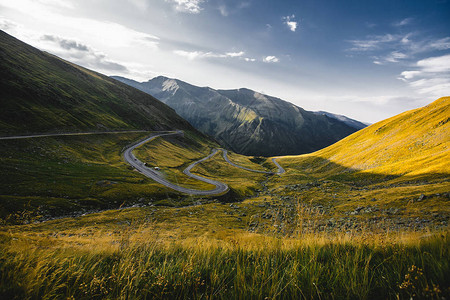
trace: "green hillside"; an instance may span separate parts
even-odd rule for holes
[[[196,130],[186,121],[176,114],[174,110],[149,95],[101,74],[88,70],[36,49],[4,33],[0,32],[0,136],[69,132],[102,132],[114,130],[183,130],[185,134],[181,139],[188,154],[201,156],[216,145]],[[0,221],[19,223],[29,219],[29,214],[45,218],[102,209],[161,201],[167,204],[167,199],[173,197],[183,203],[183,196],[161,185],[134,171],[121,157],[121,152],[124,147],[146,136],[149,132],[124,132],[115,134],[59,136],[0,141],[0,163],[2,170],[0,181]]]
[[[191,126],[171,109],[151,96],[108,77],[75,65],[25,44],[0,30],[0,99],[1,103],[0,118],[0,135],[9,135],[29,133],[85,131],[120,129],[179,129],[194,130]]]

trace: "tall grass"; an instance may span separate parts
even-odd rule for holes
[[[334,242],[326,241],[318,243],[309,241],[278,239],[251,234],[241,237],[219,242],[206,238],[164,243],[156,239],[135,242],[125,237],[108,245],[100,243],[95,246],[56,246],[44,238],[39,242],[22,246],[7,235],[3,235],[0,252],[0,299],[43,299],[64,298],[87,299],[293,299],[378,299],[440,297],[449,295],[449,240],[447,234],[436,235],[422,240],[406,243],[366,243],[347,241]]]

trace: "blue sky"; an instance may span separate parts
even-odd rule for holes
[[[407,110],[425,105],[442,96],[450,96],[450,1],[440,0],[407,1],[305,0],[285,1],[263,0],[135,0],[123,1],[101,0],[0,0],[0,28],[14,36],[41,49],[55,54],[73,62],[109,75],[119,75],[142,81],[161,75],[180,79],[197,85],[225,89],[245,87],[284,99],[309,110],[324,110],[349,116],[365,122],[375,122]]]

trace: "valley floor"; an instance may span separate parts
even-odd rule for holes
[[[448,180],[447,176],[409,177],[392,177],[373,174],[325,178],[288,166],[284,174],[267,174],[277,169],[271,159],[243,156],[228,152],[229,161],[249,169],[262,171],[258,173],[234,167],[219,154],[196,166],[192,171],[206,178],[220,179],[230,187],[230,192],[223,196],[192,196],[177,194],[130,169],[120,157],[121,149],[144,136],[143,132],[124,135],[93,137],[47,137],[31,141],[9,141],[2,145],[2,164],[10,175],[1,181],[2,224],[0,228],[0,296],[6,299],[72,298],[77,299],[376,299],[442,298],[450,296],[448,277],[450,273],[448,223],[450,214]],[[188,133],[183,137],[159,138],[135,150],[135,156],[153,166],[159,166],[166,179],[181,185],[207,190],[206,184],[187,178],[182,172],[188,165],[206,156],[217,145],[205,143]],[[65,214],[73,217],[51,219]],[[32,159],[37,155],[42,158],[37,162]]]

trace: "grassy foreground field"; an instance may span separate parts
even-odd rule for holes
[[[297,232],[296,236],[287,237],[270,234],[248,233],[246,224],[240,230],[234,218],[225,213],[228,206],[218,203],[177,209],[171,208],[140,208],[112,211],[72,219],[58,220],[32,225],[3,227],[0,232],[0,296],[5,299],[178,299],[394,299],[424,298],[437,299],[450,296],[448,277],[450,272],[449,257],[449,238],[446,232],[432,234],[425,232],[379,233],[354,231],[346,233]]]

